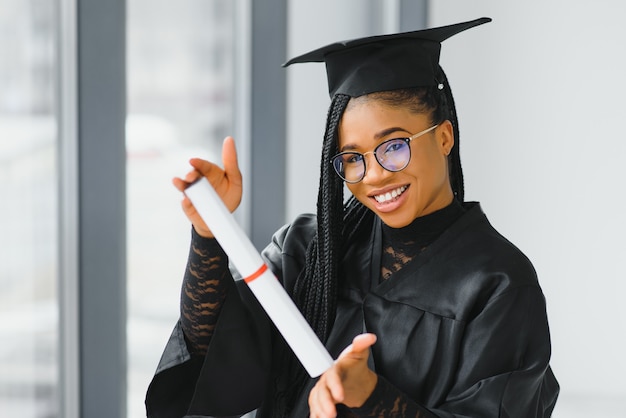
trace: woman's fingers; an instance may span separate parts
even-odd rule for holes
[[[237,156],[234,141],[231,137],[227,137],[223,143],[222,154],[224,169],[215,164],[203,159],[193,158],[189,162],[195,170],[187,174],[183,181],[190,183],[203,176],[209,181],[228,209],[232,212],[238,207],[241,201],[242,193],[242,178],[237,161]]]
[[[310,416],[317,418],[331,418],[336,417],[336,407],[335,405],[341,401],[334,398],[332,391],[329,387],[327,378],[329,377],[328,372],[323,375],[312,390],[309,396],[309,400]]]
[[[361,406],[371,394],[376,384],[377,376],[367,367],[367,361],[369,354],[369,349],[376,341],[376,335],[367,333],[356,336],[348,347],[339,356],[332,367],[322,375],[309,395],[309,404],[311,412],[311,417],[336,417],[336,404],[343,403],[349,406]]]
[[[172,183],[176,188],[178,190],[181,192],[185,192],[183,191],[191,184],[186,181],[178,177],[176,177],[172,179]]]
[[[180,177],[174,177],[172,180],[173,185],[182,193],[183,191],[197,180],[203,176],[202,172],[199,170],[202,170],[207,173],[211,171],[211,167],[213,164],[207,161],[195,158],[191,158],[189,162],[194,169],[187,172],[184,176]]]
[[[341,360],[342,358],[349,357],[355,359],[362,358],[363,355],[368,355],[368,351],[370,346],[371,346],[376,342],[377,338],[375,334],[365,333],[366,334],[361,334],[354,337],[353,342],[343,350],[337,360]]]
[[[187,183],[192,183],[199,178],[203,176],[205,177],[213,184],[222,180],[224,176],[224,171],[220,167],[213,163],[209,161],[203,159],[197,158],[191,158],[189,161],[190,164],[195,170],[188,172],[184,179]]]
[[[363,354],[376,342],[377,338],[375,334],[370,333],[361,334],[356,336],[353,340],[351,353],[354,355],[360,356]]]
[[[184,180],[190,183],[196,180],[201,176],[205,177],[212,183],[214,187],[219,187],[224,180],[235,186],[241,186],[241,175],[238,164],[237,155],[234,139],[230,136],[225,138],[222,147],[222,159],[223,169],[217,165],[209,161],[198,158],[193,158],[189,160],[190,164],[195,170],[196,174],[192,171],[188,173]]]
[[[209,161],[198,158],[193,158],[188,161],[193,169],[188,172],[182,177],[176,177],[172,179],[173,186],[182,193],[192,184],[200,178],[205,177],[210,183],[222,200],[229,211],[233,212],[240,204],[242,196],[242,177],[238,166],[236,149],[234,141],[232,137],[227,137],[224,141],[222,149],[222,161],[224,169]],[[184,197],[181,203],[184,212],[193,224],[195,229],[201,236],[212,237],[212,234],[191,203],[188,198]]]
[[[234,139],[230,136],[225,138],[222,149],[222,160],[226,176],[232,184],[240,187],[242,183],[242,178],[240,170],[238,166],[238,162],[236,149]]]
[[[342,381],[340,376],[337,370],[334,368],[328,371],[330,372],[325,376],[325,384],[329,391],[334,404],[337,403],[343,402],[344,398],[344,390]]]

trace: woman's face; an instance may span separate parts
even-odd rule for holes
[[[447,165],[447,157],[454,144],[453,130],[450,121],[445,121],[432,131],[411,141],[411,158],[407,167],[401,171],[393,172],[383,169],[372,153],[365,155],[366,169],[365,176],[361,182],[346,185],[356,198],[380,217],[384,223],[393,228],[399,228],[410,224],[414,219],[444,208],[452,202],[453,194],[450,184]],[[339,152],[351,150],[364,153],[373,151],[378,144],[388,139],[408,137],[433,126],[428,114],[414,113],[406,108],[390,106],[374,99],[363,96],[350,101],[339,125]],[[385,194],[395,192],[399,195],[385,200]]]

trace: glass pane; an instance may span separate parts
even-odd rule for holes
[[[3,56],[0,65],[0,312],[0,417],[58,417],[58,369],[57,350],[58,342],[57,259],[57,179],[55,97],[54,88],[55,76],[54,12],[55,2],[44,0],[0,0],[0,50]]]
[[[188,250],[190,226],[180,207],[180,194],[171,184],[171,177],[187,172],[189,156],[199,156],[215,160],[220,154],[222,138],[232,131],[234,2],[230,0],[187,0],[180,2],[165,0],[128,0],[127,69],[128,85],[127,149],[128,303],[128,407],[128,417],[145,416],[144,401],[146,390],[178,315],[180,289]]]

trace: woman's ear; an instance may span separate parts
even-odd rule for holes
[[[453,148],[455,139],[454,136],[454,132],[452,124],[449,120],[446,120],[440,123],[435,132],[436,132],[438,142],[444,155],[448,156]]]

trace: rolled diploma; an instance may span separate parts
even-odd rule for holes
[[[260,255],[208,181],[203,177],[187,188],[185,193],[222,247],[268,315],[311,377],[318,377],[334,363],[332,358],[276,277],[263,261]]]

